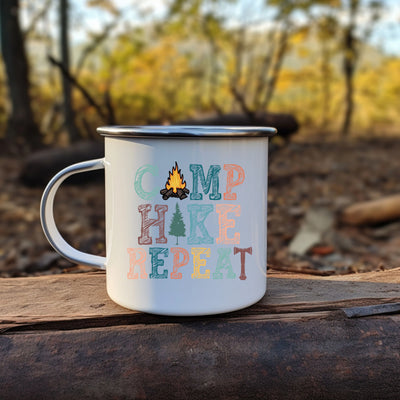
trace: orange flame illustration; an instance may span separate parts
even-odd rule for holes
[[[178,168],[177,162],[175,162],[175,167],[173,167],[172,172],[169,172],[169,176],[168,180],[166,184],[166,187],[168,190],[173,189],[173,193],[177,193],[178,188],[179,189],[183,189],[186,187],[186,183],[183,179],[183,175],[181,175],[181,171]]]

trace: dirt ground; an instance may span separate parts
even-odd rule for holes
[[[358,202],[400,193],[400,139],[384,139],[324,142],[317,139],[298,140],[272,153],[270,161],[269,181],[268,240],[268,261],[270,268],[284,270],[313,273],[317,275],[347,274],[354,272],[365,272],[400,267],[400,220],[394,221],[378,226],[354,227],[343,225],[339,219],[341,210],[348,205]],[[22,185],[18,179],[22,161],[14,158],[0,157],[0,277],[13,277],[87,271],[89,267],[77,266],[63,259],[54,252],[43,235],[39,219],[39,204],[43,188],[29,188]],[[90,183],[83,185],[63,185],[57,195],[55,212],[60,231],[71,245],[87,252],[105,255],[104,234],[104,189],[101,183]],[[322,215],[330,217],[331,223],[318,242],[302,254],[290,254],[289,249],[304,224],[307,214],[322,211]]]

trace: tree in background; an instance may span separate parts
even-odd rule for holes
[[[316,31],[316,36],[318,41],[320,54],[318,65],[320,74],[321,102],[322,109],[321,112],[320,129],[326,131],[330,121],[330,113],[332,101],[333,71],[334,69],[332,63],[333,56],[337,51],[335,36],[338,29],[338,23],[332,14],[332,11],[328,10],[328,12],[315,19],[314,24]]]
[[[329,3],[334,0],[283,0],[268,0],[262,3],[249,1],[227,0],[223,1],[209,0],[174,0],[171,5],[169,20],[183,32],[186,30],[186,35],[196,36],[199,41],[204,40],[208,43],[209,50],[205,74],[209,81],[208,90],[209,103],[217,113],[221,114],[234,108],[250,117],[255,117],[257,113],[268,111],[272,101],[285,58],[290,48],[290,37],[307,28],[308,20],[299,21],[298,14],[306,15],[312,6]],[[232,10],[237,7],[237,17],[232,16]],[[226,102],[228,95],[232,101]]]
[[[360,58],[361,45],[368,39],[372,32],[373,24],[378,20],[382,6],[382,1],[370,1],[362,6],[361,0],[342,0],[342,7],[347,13],[348,17],[343,29],[342,49],[343,53],[343,62],[342,66],[345,82],[345,106],[343,123],[341,131],[343,136],[348,136],[354,111],[354,76],[359,58]],[[368,9],[368,13],[369,21],[363,21],[364,30],[357,25],[357,19],[364,10]],[[357,33],[357,27],[360,32]]]
[[[7,79],[7,83],[9,94],[10,108],[8,116],[5,138],[13,145],[18,147],[18,151],[26,150],[30,148],[39,146],[41,142],[41,136],[37,125],[35,122],[31,104],[29,69],[28,61],[26,56],[23,37],[19,22],[19,0],[2,0],[0,3],[0,24],[1,48]]]
[[[74,142],[78,140],[81,136],[75,121],[75,113],[72,98],[72,89],[70,80],[68,79],[68,75],[70,72],[70,58],[69,53],[70,49],[69,42],[69,4],[68,0],[60,0],[59,5],[60,35],[60,49],[62,70],[61,71],[61,76],[63,92],[63,101],[64,125],[68,133],[69,141]]]
[[[56,144],[74,141],[77,135],[67,133],[64,121],[75,124],[83,138],[95,137],[95,127],[101,124],[130,124],[167,123],[208,113],[243,113],[251,117],[261,112],[293,112],[304,127],[349,133],[352,127],[365,130],[378,123],[388,125],[400,122],[394,107],[394,89],[400,79],[394,74],[397,57],[392,60],[376,46],[368,44],[381,1],[361,0],[172,0],[165,4],[170,8],[166,16],[156,6],[146,2],[141,14],[141,0],[122,4],[115,0],[89,0],[82,5],[68,0],[39,0],[21,5],[25,23],[22,44],[27,46],[32,82],[33,112],[41,124],[45,142]],[[3,37],[12,38],[2,46],[13,51],[4,57],[5,75],[0,70],[0,80],[8,82],[12,73],[15,84],[24,87],[26,92],[11,110],[21,112],[29,101],[29,81],[15,78],[16,69],[10,60],[24,64],[23,57],[14,57],[19,52],[17,34],[7,33]],[[0,128],[5,131],[6,105],[13,104],[12,91],[2,88],[0,103]],[[63,46],[60,45],[60,22],[66,19],[68,3],[78,31],[70,30],[71,42],[67,44],[68,20],[63,22],[64,36]],[[93,14],[101,16],[102,28],[89,25]],[[71,116],[65,119],[62,104],[70,104]],[[69,44],[72,58],[64,50],[64,57],[56,55],[55,48],[67,50]],[[1,2],[2,11],[10,3],[18,4],[18,0]],[[375,88],[378,84],[390,91],[390,96]],[[73,36],[77,31],[85,40],[78,43]],[[13,129],[10,137],[15,137],[23,129]],[[43,137],[31,134],[35,129],[29,129],[29,139]],[[368,76],[375,79],[372,89]],[[3,11],[1,20],[9,19]],[[31,110],[30,115],[22,120],[33,119]]]

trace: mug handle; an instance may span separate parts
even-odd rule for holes
[[[105,269],[106,265],[106,258],[99,256],[89,254],[78,250],[69,245],[63,238],[58,230],[54,219],[53,208],[55,194],[63,181],[70,176],[78,173],[96,170],[104,168],[105,164],[104,158],[81,162],[71,165],[58,172],[50,181],[45,189],[41,200],[40,211],[41,224],[46,237],[54,249],[61,255],[72,262],[76,263]]]

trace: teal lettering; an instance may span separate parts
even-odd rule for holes
[[[213,275],[213,279],[222,279],[223,277],[222,270],[227,270],[226,274],[226,278],[229,279],[235,279],[237,275],[233,272],[232,265],[230,260],[231,248],[220,248],[216,251],[218,251],[218,255],[217,264],[215,271],[212,275]]]
[[[164,266],[164,260],[158,258],[159,255],[162,254],[164,255],[164,258],[168,257],[169,252],[167,248],[166,248],[152,247],[154,248],[149,248],[149,252],[151,256],[151,261],[152,271],[149,276],[150,279],[167,279],[168,277],[168,270],[164,269],[162,274],[159,274],[158,268]]]
[[[187,243],[191,245],[208,244],[214,244],[214,239],[210,235],[205,227],[204,222],[207,217],[214,209],[213,205],[209,204],[188,204],[187,209],[190,214],[190,233],[188,238]],[[201,235],[199,237],[196,232],[199,231]]]
[[[136,172],[134,183],[134,187],[136,192],[138,196],[145,200],[149,200],[153,198],[158,192],[158,189],[156,188],[149,192],[147,192],[143,189],[142,182],[143,177],[146,172],[150,173],[154,176],[158,174],[158,170],[157,166],[155,166],[147,164],[139,168]]]
[[[210,200],[221,200],[221,193],[219,193],[219,172],[222,168],[218,165],[211,165],[209,169],[207,174],[207,178],[205,178],[203,167],[201,164],[190,164],[190,169],[193,175],[193,189],[190,195],[190,200],[202,200],[203,196],[202,194],[198,192],[199,178],[203,189],[204,194],[208,194],[211,188],[212,190],[209,196]]]

